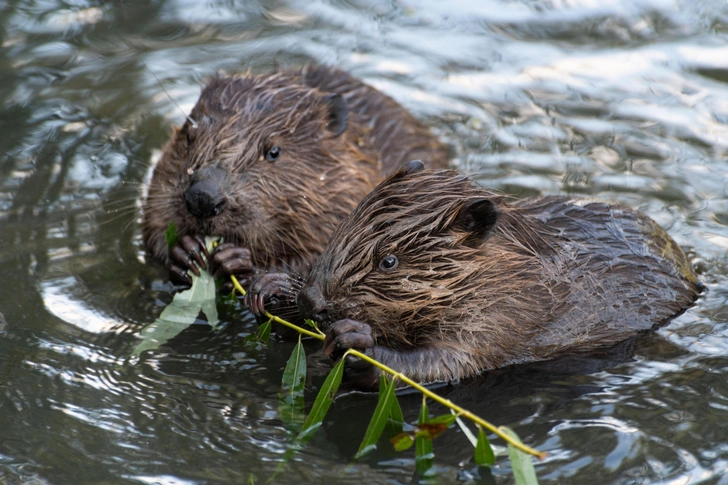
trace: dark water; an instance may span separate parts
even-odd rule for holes
[[[341,66],[397,99],[456,147],[458,167],[473,173],[482,184],[518,195],[575,193],[627,203],[653,216],[689,252],[709,290],[700,303],[655,335],[627,343],[605,355],[496,372],[442,392],[494,422],[513,427],[526,442],[550,454],[535,467],[542,483],[728,483],[728,162],[728,4],[723,0],[660,0],[306,1],[26,1],[0,1],[0,313],[0,483],[244,483],[252,473],[262,481],[272,475],[290,438],[276,411],[280,374],[292,345],[278,342],[265,349],[243,348],[242,339],[254,326],[233,304],[221,308],[222,331],[199,324],[133,366],[127,361],[140,328],[154,320],[171,296],[160,275],[142,262],[135,202],[151,160],[182,116],[160,85],[187,111],[195,101],[204,78],[219,71],[259,71],[316,60]],[[375,402],[368,396],[340,398],[324,428],[277,480],[290,483],[411,483],[414,457],[382,448],[359,464],[349,464]],[[489,474],[467,461],[472,450],[460,431],[450,431],[435,444],[441,482],[511,483],[506,459]],[[312,393],[330,364],[313,356],[309,387]],[[419,397],[406,395],[401,401],[410,417],[416,416]]]

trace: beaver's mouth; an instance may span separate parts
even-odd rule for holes
[[[352,305],[349,301],[341,302],[336,302],[328,301],[323,321],[318,321],[323,331],[326,329],[333,323],[340,320],[349,319],[359,321],[366,321],[366,312],[358,305]]]
[[[231,222],[229,217],[227,218],[222,215],[202,220],[200,219],[195,219],[196,233],[204,237],[213,237],[222,238],[224,242],[230,242],[238,244],[244,239],[243,235],[250,230],[246,227],[248,220]]]

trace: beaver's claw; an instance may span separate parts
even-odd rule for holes
[[[253,266],[251,252],[248,248],[239,247],[232,243],[223,243],[216,248],[212,255],[211,265],[213,269],[213,275],[216,280],[223,280],[224,282],[219,289],[220,292],[228,292],[232,290],[232,284],[229,277],[233,275],[242,280],[248,280],[253,272]]]
[[[324,342],[324,354],[338,360],[344,354],[346,350],[351,348],[363,351],[374,347],[375,343],[371,328],[368,324],[349,319],[345,319],[334,322],[328,330]]]
[[[192,280],[188,273],[190,271],[197,276],[200,276],[200,269],[205,270],[207,267],[204,256],[209,257],[204,241],[201,237],[197,236],[183,235],[169,252],[169,260],[168,269],[173,280],[177,283],[188,286],[192,284]]]
[[[253,314],[259,317],[265,313],[265,304],[269,303],[276,305],[283,301],[288,301],[295,302],[295,295],[293,289],[293,282],[290,276],[285,273],[266,273],[255,279],[251,284],[249,291],[245,297],[245,303]]]

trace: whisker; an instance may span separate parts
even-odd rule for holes
[[[104,214],[113,214],[113,216],[108,218],[104,217],[105,218],[100,218],[100,225],[106,225],[110,223],[115,222],[135,214],[136,208],[132,209],[125,210],[121,210],[110,212],[108,211]],[[134,222],[138,217],[132,217]]]
[[[198,128],[197,123],[189,116],[184,112],[178,104],[171,96],[164,87],[160,80],[155,73],[144,63],[144,66],[152,75],[157,81],[159,85],[163,92],[167,95],[170,100],[178,109],[183,115],[191,124],[193,128]]]

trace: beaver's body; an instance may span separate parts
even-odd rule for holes
[[[690,264],[677,244],[650,218],[626,207],[605,202],[567,197],[539,197],[511,203],[503,196],[475,186],[467,178],[450,171],[426,171],[415,161],[371,192],[335,232],[298,296],[299,309],[305,316],[319,318],[327,335],[325,352],[339,354],[348,347],[363,349],[379,361],[421,382],[449,381],[510,364],[547,359],[570,351],[584,351],[615,343],[664,323],[690,306],[698,296],[700,286]],[[375,385],[378,374],[372,369],[358,382],[363,388]]]
[[[166,265],[178,280],[188,280],[187,269],[197,271],[193,263],[204,250],[199,240],[204,236],[221,236],[227,243],[213,256],[225,272],[247,277],[256,268],[266,269],[286,267],[303,274],[323,249],[335,227],[377,183],[411,158],[431,154],[432,167],[447,166],[447,151],[428,130],[390,98],[334,67],[310,67],[270,74],[221,77],[213,80],[204,89],[187,122],[175,131],[154,171],[143,211],[143,240],[148,253],[153,259]],[[175,225],[181,237],[176,248],[168,250],[164,233],[170,222]]]

